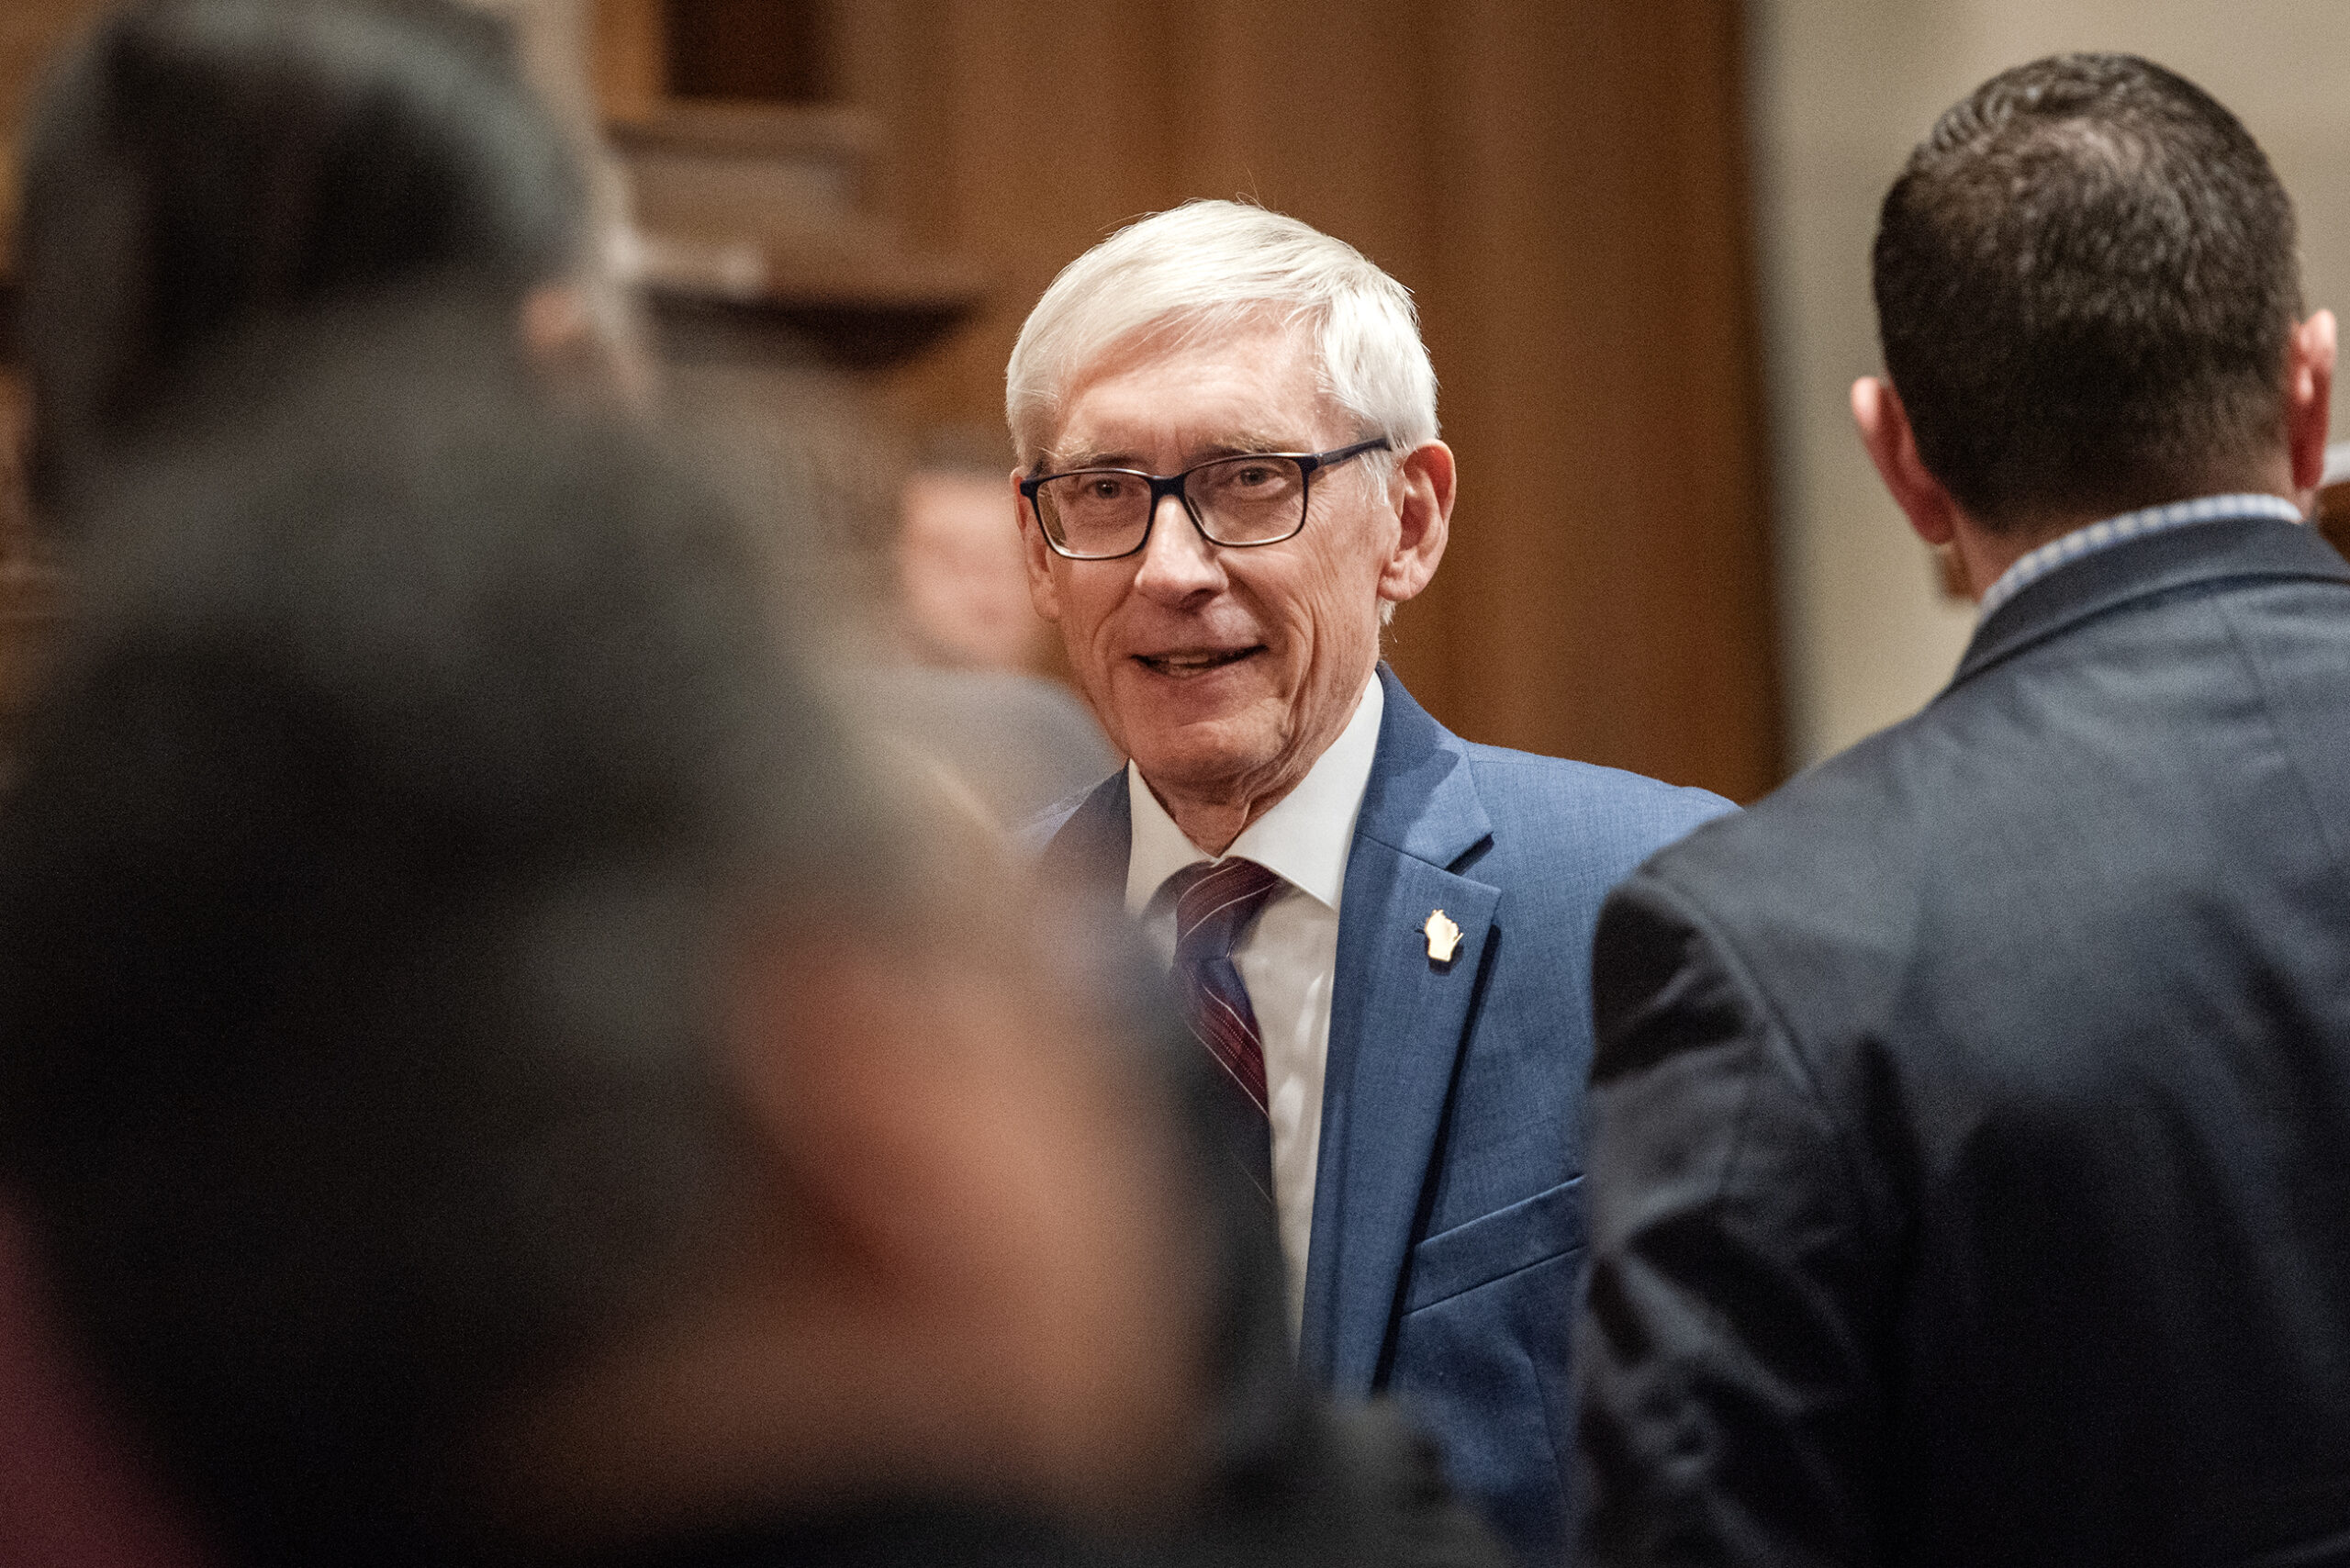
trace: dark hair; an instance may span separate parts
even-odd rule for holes
[[[0,1134],[69,1312],[205,1518],[224,1526],[241,1561],[414,1562],[487,1405],[685,1289],[733,1209],[747,1136],[716,1061],[711,1012],[729,930],[778,890],[872,912],[889,873],[863,812],[874,810],[826,710],[781,655],[760,564],[730,517],[633,434],[536,407],[516,377],[475,363],[462,318],[420,368],[418,329],[399,324],[401,369],[358,349],[284,378],[290,410],[170,464],[90,536],[87,601],[27,734],[19,775],[0,814]]]
[[[2301,304],[2292,207],[2261,149],[2232,113],[2188,80],[2131,55],[2068,54],[2036,61],[1997,75],[1943,115],[1886,196],[1874,251],[1874,281],[1885,363],[1913,425],[1921,461],[1971,514],[1997,528],[2046,509],[2119,510],[2187,494],[2280,440],[2286,349]]]
[[[52,511],[68,500],[88,467],[166,398],[188,365],[225,331],[264,313],[297,311],[385,286],[452,274],[514,296],[572,269],[589,231],[585,178],[561,132],[521,80],[509,31],[498,19],[453,0],[140,0],[102,21],[47,81],[26,135],[18,248],[23,351],[35,396],[31,472],[36,496]]]

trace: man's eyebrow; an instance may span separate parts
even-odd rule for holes
[[[1303,442],[1293,435],[1269,434],[1260,431],[1239,433],[1194,450],[1191,460],[1195,463],[1227,456],[1310,451],[1310,443]]]
[[[1077,448],[1062,452],[1046,452],[1041,459],[1039,472],[1051,473],[1097,467],[1136,468],[1141,466],[1132,453],[1114,449]]]
[[[1301,452],[1310,449],[1294,436],[1245,431],[1230,433],[1189,448],[1184,467],[1225,457],[1273,453]],[[1113,467],[1141,470],[1146,466],[1136,454],[1128,449],[1074,448],[1065,452],[1045,454],[1039,473],[1056,473],[1099,467]]]

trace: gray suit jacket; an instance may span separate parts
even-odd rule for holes
[[[2286,521],[2236,519],[2117,544],[2029,587],[1982,625],[1951,687],[1922,712],[1656,857],[1608,902],[1597,940],[1594,1271],[1579,1348],[1595,1554],[1606,1562],[2350,1563],[2350,568],[2314,533]]]

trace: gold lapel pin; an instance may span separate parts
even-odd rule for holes
[[[1430,961],[1444,965],[1452,962],[1462,935],[1461,928],[1439,908],[1431,913],[1423,928]]]

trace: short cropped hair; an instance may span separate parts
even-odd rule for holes
[[[1322,389],[1369,436],[1384,435],[1400,454],[1438,437],[1437,386],[1409,291],[1349,245],[1292,218],[1243,203],[1201,199],[1133,223],[1069,263],[1047,288],[1023,327],[1007,366],[1007,417],[1020,463],[1032,465],[1046,449],[1071,384],[1113,348],[1149,331],[1172,330],[1192,340],[1224,331],[1270,312],[1310,329],[1319,350]]]
[[[573,274],[585,263],[590,229],[587,180],[561,130],[524,82],[509,26],[461,0],[133,0],[70,50],[39,93],[25,138],[17,260],[25,364],[34,390],[31,476],[36,498],[52,512],[125,434],[170,396],[183,372],[228,331],[265,313],[298,311],[387,286],[450,276],[513,295]]]
[[[695,1287],[743,1204],[752,1137],[720,1057],[720,980],[744,921],[786,915],[798,901],[886,924],[893,863],[845,738],[791,659],[758,552],[722,507],[635,434],[552,409],[480,354],[471,314],[285,373],[287,409],[189,452],[125,494],[76,562],[85,600],[29,727],[0,823],[0,1143],[70,1316],[198,1511],[245,1562],[430,1562],[472,1502],[463,1484],[483,1413]]]
[[[2289,333],[2301,310],[2294,213],[2263,151],[2232,114],[2189,81],[2132,55],[2079,53],[2041,59],[1995,76],[1942,116],[1885,197],[1874,252],[1874,283],[1885,364],[1914,429],[1921,462],[1973,516],[1997,529],[2051,509],[2117,510],[2187,494],[2215,473],[2282,440],[2283,380]]]

